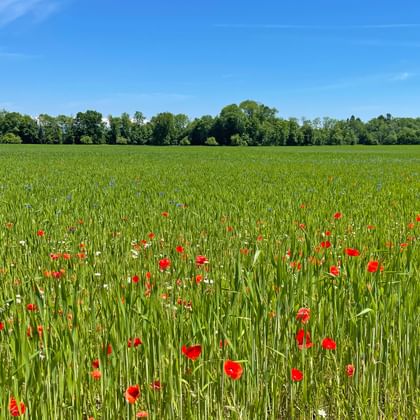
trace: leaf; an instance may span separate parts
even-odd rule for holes
[[[277,354],[283,357],[284,358],[286,358],[286,356],[282,353],[271,347],[267,346],[267,350],[268,349]]]
[[[254,257],[252,265],[254,267],[261,253],[261,251],[257,249],[255,254]]]
[[[361,312],[356,315],[356,317],[359,317],[373,311],[373,309],[369,308],[365,308],[365,309],[361,311]]]

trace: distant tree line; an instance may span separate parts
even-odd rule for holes
[[[49,144],[106,144],[139,145],[176,145],[283,146],[316,145],[347,145],[362,144],[367,145],[420,144],[420,118],[394,118],[389,114],[372,119],[366,123],[353,116],[345,121],[328,118],[310,120],[304,119],[282,119],[277,116],[277,110],[251,100],[247,100],[238,105],[234,104],[224,107],[217,117],[207,115],[191,120],[185,114],[160,113],[148,121],[140,111],[131,116],[125,112],[119,117],[110,116],[106,119],[97,111],[78,112],[75,117],[62,115],[54,117],[43,113],[35,118],[15,112],[0,111],[0,143]]]

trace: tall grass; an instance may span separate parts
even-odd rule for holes
[[[0,149],[0,320],[5,326],[0,333],[0,418],[10,418],[9,403],[11,395],[26,405],[26,419],[132,419],[142,409],[153,419],[228,419],[351,418],[382,419],[419,417],[419,281],[420,147],[250,149],[5,146]],[[229,359],[240,362],[245,372],[236,382],[223,373],[223,363]],[[300,328],[309,331],[313,347],[299,350],[295,335]],[[201,344],[201,356],[194,362],[181,353],[181,346]],[[128,386],[140,384],[141,395],[135,404],[129,404],[123,396]],[[296,319],[297,310],[310,307],[311,317],[305,325]],[[325,350],[320,343],[328,336],[336,342],[336,350]],[[100,380],[92,379],[92,360],[99,359]],[[160,271],[158,263],[164,256],[172,261],[169,270]],[[303,371],[303,381],[296,382],[291,379],[291,368]],[[368,272],[368,261],[379,261],[378,272]],[[127,341],[138,336],[143,344],[129,347]],[[199,267],[195,260],[200,254],[210,261]],[[356,248],[360,256],[347,256],[345,248]],[[351,363],[356,370],[350,378],[345,367]],[[339,276],[330,275],[330,266],[339,267]],[[35,303],[37,310],[29,311],[26,305]],[[150,386],[160,380],[160,390]],[[320,246],[328,240],[331,247]]]

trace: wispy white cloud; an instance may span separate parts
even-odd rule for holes
[[[409,79],[415,76],[415,74],[414,73],[406,72],[402,72],[391,76],[390,81],[404,81]]]
[[[29,54],[14,52],[0,51],[0,60],[24,60],[40,58],[41,56],[39,55]]]
[[[420,23],[392,23],[390,24],[378,24],[356,25],[352,25],[348,26],[348,28],[361,29],[405,29],[418,28],[420,27]]]
[[[225,23],[220,24],[214,24],[215,27],[231,29],[268,29],[291,30],[348,30],[352,29],[359,30],[364,29],[368,30],[383,29],[401,29],[420,28],[420,23],[401,23],[379,24],[339,25],[310,25],[288,24],[257,24],[247,23],[243,24]]]
[[[9,24],[14,21],[25,16],[30,15],[37,21],[41,21],[47,18],[59,8],[59,2],[54,0],[0,0],[0,27]]]
[[[420,42],[412,41],[400,41],[386,40],[368,39],[363,40],[355,40],[351,41],[352,44],[370,47],[375,47],[396,48],[420,48]]]
[[[315,92],[330,91],[362,87],[368,85],[373,85],[384,84],[392,82],[404,82],[416,76],[416,73],[405,71],[397,73],[383,73],[373,74],[345,79],[341,79],[335,82],[327,84],[323,84],[297,89],[300,91],[311,91]]]

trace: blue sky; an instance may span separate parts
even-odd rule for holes
[[[291,1],[269,0],[212,0],[207,2],[194,0],[0,0],[0,108],[36,115],[40,113],[71,114],[93,108],[106,115],[139,110],[149,117],[161,112],[185,113],[191,117],[207,114],[216,115],[224,105],[252,99],[277,108],[281,117],[329,117],[346,118],[353,114],[365,119],[389,112],[396,116],[420,116],[420,2],[416,0]]]

